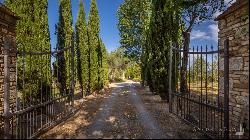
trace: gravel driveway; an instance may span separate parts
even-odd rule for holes
[[[193,131],[194,129],[177,118],[173,115],[168,113],[168,104],[160,99],[157,95],[154,95],[146,89],[140,87],[139,84],[131,81],[126,81],[126,82],[110,84],[111,89],[109,93],[100,95],[90,95],[83,100],[80,111],[70,118],[42,135],[40,138],[45,139],[49,138],[80,139],[96,139],[100,138],[115,139],[136,139],[140,138],[145,139],[155,139],[182,138],[186,139],[195,138],[193,139],[206,138],[202,134]]]

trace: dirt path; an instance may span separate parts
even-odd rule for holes
[[[129,96],[132,101],[132,102],[136,109],[136,112],[139,117],[139,121],[143,124],[144,124],[144,133],[146,134],[147,138],[154,139],[158,138],[161,139],[165,139],[170,137],[165,135],[167,134],[164,134],[159,126],[156,122],[155,120],[147,110],[148,109],[145,109],[144,105],[141,100],[134,88],[133,82],[129,84],[131,94],[129,94]]]
[[[204,138],[200,133],[195,133],[191,127],[170,115],[166,109],[166,103],[158,101],[156,96],[148,93],[145,89],[140,89],[139,84],[128,80],[127,82],[111,84],[111,90],[109,94],[92,96],[94,95],[89,96],[84,99],[83,104],[79,112],[69,119],[49,131],[39,138],[72,138],[76,139],[81,138],[113,138],[117,139],[124,138],[122,139],[141,138],[147,139],[178,138]]]

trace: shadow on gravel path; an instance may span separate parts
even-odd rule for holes
[[[91,95],[82,99],[82,105],[80,110],[73,116],[55,127],[40,137],[40,138],[45,139],[51,138],[53,139],[57,138],[64,139],[97,139],[101,138],[106,139],[106,138],[111,139],[158,139],[177,138],[175,139],[184,138],[204,138],[199,133],[194,133],[192,127],[187,125],[167,112],[167,103],[160,100],[158,96],[151,93],[140,87],[139,84],[131,81],[126,81],[126,82],[110,84],[111,89],[108,94]]]

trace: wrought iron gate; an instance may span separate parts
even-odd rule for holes
[[[18,46],[18,51],[11,49],[11,45],[9,48],[5,48],[5,75],[6,80],[4,104],[7,105],[4,116],[4,132],[6,138],[15,138],[19,139],[26,138],[31,138],[36,136],[48,128],[63,120],[76,111],[74,107],[74,90],[75,82],[74,78],[75,73],[74,66],[74,45],[60,50],[50,51],[46,51],[37,49],[37,52],[26,51],[23,46]],[[12,98],[10,98],[9,83],[9,65],[9,54],[14,52],[17,56],[16,65],[16,75],[17,87],[15,92],[16,96],[15,102],[15,106],[8,107]]]
[[[170,112],[174,114],[189,123],[194,126],[194,131],[200,131],[204,133],[208,136],[212,138],[229,138],[229,113],[228,109],[229,105],[229,79],[228,68],[229,64],[228,51],[229,42],[230,41],[226,40],[224,46],[224,53],[218,50],[214,51],[213,47],[209,48],[207,46],[203,48],[202,46],[198,47],[194,47],[187,51],[188,56],[188,60],[186,76],[187,82],[187,92],[182,92],[180,88],[181,72],[181,68],[183,64],[183,55],[184,51],[180,48],[172,47],[172,51],[170,54],[170,58],[169,79],[169,97],[170,101],[169,103],[169,107]],[[221,73],[218,69],[221,69],[225,72]],[[224,77],[224,81],[219,81],[222,79],[219,77]],[[219,58],[222,56],[223,58]]]

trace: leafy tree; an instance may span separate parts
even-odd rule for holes
[[[179,5],[179,7],[182,11],[182,25],[183,23],[182,29],[181,29],[184,42],[182,43],[184,44],[183,49],[184,50],[183,57],[183,64],[181,68],[181,88],[180,88],[182,92],[186,92],[187,90],[187,81],[186,77],[188,60],[188,53],[190,41],[190,34],[194,25],[197,24],[201,23],[206,20],[212,19],[215,12],[217,12],[219,9],[220,11],[225,7],[224,2],[224,0],[202,0],[192,1],[182,0],[178,3]]]
[[[87,88],[88,82],[88,72],[89,74],[88,65],[88,54],[89,56],[88,49],[88,45],[87,40],[88,42],[87,29],[87,25],[85,19],[85,15],[84,6],[82,1],[80,1],[78,15],[76,25],[76,39],[77,57],[77,71],[78,77],[81,87],[82,90],[86,91],[88,87]]]
[[[205,84],[206,78],[206,62],[203,56],[202,58],[200,55],[198,56],[196,57],[198,58],[195,58],[190,70],[191,81],[196,82],[198,82],[202,80]],[[210,63],[207,63],[207,67],[209,64]]]
[[[127,58],[124,54],[124,48],[121,48],[121,47],[116,50],[112,52],[108,55],[108,60],[109,72],[108,76],[109,74],[109,80],[113,81],[116,80],[122,79],[123,75],[125,72],[126,68],[129,64],[130,62],[129,58]]]
[[[185,92],[187,89],[187,81],[186,77],[187,67],[187,52],[189,47],[190,37],[190,33],[194,25],[203,22],[204,20],[211,19],[216,11],[222,9],[224,4],[223,0],[218,1],[208,0],[189,1],[185,0],[152,0],[152,2],[147,1],[149,6],[142,8],[141,4],[146,1],[136,1],[126,0],[118,11],[119,22],[118,27],[120,31],[121,41],[122,47],[126,48],[125,52],[134,58],[140,57],[141,59],[142,80],[147,82],[151,89],[161,94],[162,97],[168,97],[167,93],[168,91],[168,77],[169,57],[168,59],[170,46],[174,45],[176,47],[181,49],[182,40],[183,40],[184,48],[183,63],[181,67],[181,91]],[[180,56],[177,52],[173,52],[173,63],[172,80],[171,82],[174,89],[179,79],[173,76],[179,75],[175,71],[180,65]]]
[[[213,60],[210,64],[209,62],[208,69],[208,74],[209,72],[208,77],[208,82],[216,82],[214,83],[218,82],[218,61],[217,57],[219,56],[213,56],[213,57],[212,61]]]
[[[138,64],[134,62],[135,63],[131,63],[126,69],[125,76],[127,79],[131,79],[135,81],[140,81],[141,79],[141,69],[139,64],[138,66]]]
[[[142,46],[144,37],[144,29],[148,21],[148,12],[150,8],[150,1],[148,0],[125,0],[123,4],[120,7],[117,14],[119,19],[118,28],[120,32],[121,40],[120,39],[121,47],[125,47],[125,54],[129,56],[132,59],[138,62],[140,59],[141,54],[142,50]]]

